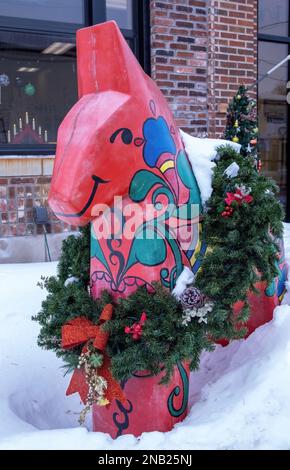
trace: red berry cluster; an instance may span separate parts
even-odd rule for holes
[[[234,211],[234,209],[232,207],[228,206],[226,206],[225,211],[222,212],[221,216],[226,218],[231,217]]]
[[[132,334],[133,341],[134,340],[138,340],[142,337],[143,331],[143,327],[147,319],[146,313],[144,311],[142,314],[139,322],[133,324],[131,327],[127,326],[126,326],[124,330],[126,334]]]

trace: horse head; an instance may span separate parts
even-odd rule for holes
[[[73,225],[84,225],[94,218],[94,205],[100,203],[110,206],[115,195],[126,196],[129,192],[133,176],[139,171],[148,167],[174,178],[174,161],[178,152],[184,148],[166,101],[155,84],[143,71],[114,21],[96,26],[77,31],[78,83],[79,99],[63,120],[58,132],[56,158],[49,198],[50,206],[59,218]],[[179,186],[175,180],[175,190]]]

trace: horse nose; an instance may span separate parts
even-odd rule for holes
[[[55,213],[56,216],[68,218],[72,219],[73,218],[79,218],[83,216],[91,205],[94,199],[100,184],[106,184],[110,182],[107,180],[105,180],[98,176],[94,175],[92,175],[93,185],[89,196],[83,207],[77,212],[74,213],[56,212]]]

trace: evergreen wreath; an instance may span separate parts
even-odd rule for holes
[[[81,345],[68,350],[63,349],[61,339],[63,325],[79,317],[84,317],[94,324],[98,323],[104,307],[113,303],[113,316],[101,326],[110,335],[105,350],[111,361],[111,371],[114,378],[119,381],[127,379],[138,370],[148,370],[154,374],[160,373],[160,367],[164,372],[162,382],[168,382],[178,361],[189,360],[191,369],[198,368],[201,351],[214,349],[214,341],[223,338],[231,339],[245,336],[246,330],[240,326],[247,321],[249,314],[247,292],[254,291],[257,280],[266,280],[269,284],[277,274],[276,266],[279,249],[276,241],[283,233],[283,211],[277,199],[278,189],[273,181],[259,174],[256,163],[257,157],[257,148],[252,141],[257,127],[253,119],[253,102],[246,97],[246,88],[240,88],[229,107],[228,122],[226,133],[227,138],[234,141],[241,140],[242,152],[238,153],[230,146],[223,146],[218,149],[212,183],[213,191],[205,209],[204,220],[204,233],[208,248],[194,283],[184,294],[180,301],[158,284],[153,285],[156,291],[149,293],[144,286],[125,299],[114,302],[106,291],[99,300],[92,300],[89,291],[90,234],[89,227],[81,228],[79,236],[70,236],[63,243],[57,276],[42,279],[40,286],[48,291],[47,298],[43,301],[41,310],[33,319],[39,322],[41,328],[38,340],[39,347],[53,350],[64,362],[67,370],[76,369],[84,359]],[[91,366],[97,367],[103,362],[98,351],[94,351],[91,342],[89,346]],[[239,301],[244,301],[244,306],[238,319],[233,314],[233,305]],[[247,115],[251,122],[247,122]]]
[[[64,279],[58,275],[42,279],[40,286],[48,291],[48,297],[43,301],[41,310],[33,319],[40,323],[41,329],[38,339],[38,346],[55,351],[57,356],[62,358],[68,373],[78,367],[82,347],[77,347],[70,350],[63,349],[61,342],[61,332],[63,325],[81,316],[97,324],[104,306],[111,302],[114,307],[113,319],[105,323],[103,329],[110,334],[106,351],[111,360],[111,368],[114,378],[118,380],[128,379],[135,372],[139,370],[148,370],[154,374],[159,374],[161,365],[164,372],[163,383],[168,383],[177,362],[186,360],[190,362],[190,369],[198,368],[200,354],[203,349],[209,350],[213,349],[209,336],[207,324],[193,321],[188,325],[183,324],[184,315],[181,303],[159,283],[154,284],[154,292],[148,292],[145,287],[139,287],[137,291],[125,299],[121,299],[117,302],[113,302],[108,292],[104,292],[100,300],[93,300],[90,296],[86,287],[80,282],[74,282],[64,287]],[[131,328],[139,324],[143,311],[146,316],[141,334],[134,340]],[[68,238],[66,247],[73,241]],[[98,350],[93,352],[98,355]]]

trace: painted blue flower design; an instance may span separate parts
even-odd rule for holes
[[[154,118],[150,118],[146,120],[143,126],[143,134],[145,142],[143,150],[143,157],[147,165],[152,168],[155,167],[158,160],[161,155],[165,153],[170,153],[175,156],[176,152],[176,146],[174,141],[171,135],[170,130],[167,123],[164,118],[161,116],[156,119]]]

